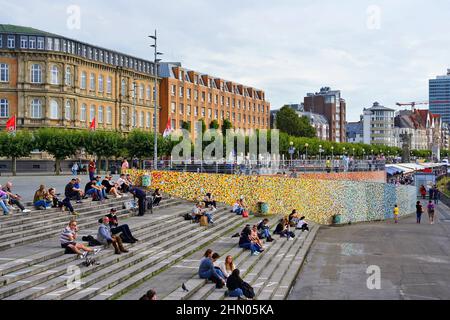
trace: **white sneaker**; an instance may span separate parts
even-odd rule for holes
[[[94,248],[93,255],[99,254],[98,253],[101,251],[103,250],[100,248],[96,248],[95,250]]]
[[[123,197],[121,196],[120,195],[115,198],[117,199],[121,199]]]
[[[32,211],[28,209],[27,209],[25,209],[21,212],[24,213],[28,213]]]
[[[257,252],[255,252],[250,255],[254,256],[257,256],[261,253]]]
[[[80,260],[85,259],[87,257],[88,253],[89,252],[84,252],[80,255],[79,256]]]

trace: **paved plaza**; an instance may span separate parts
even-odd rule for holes
[[[295,300],[326,299],[359,299],[370,300],[387,299],[391,300],[406,299],[450,299],[450,209],[443,204],[438,204],[436,225],[429,225],[427,214],[423,215],[422,224],[417,225],[414,217],[403,218],[397,226],[391,221],[363,224],[341,227],[322,227],[319,232],[307,258],[306,262],[288,299]],[[368,266],[379,266],[381,273],[381,290],[368,290],[367,281],[370,275],[366,273]]]

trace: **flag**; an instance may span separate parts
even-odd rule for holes
[[[170,134],[174,131],[171,125],[171,118],[169,117],[166,128],[164,132],[163,137],[165,138],[169,136],[170,136]]]
[[[8,131],[10,133],[15,133],[16,131],[16,117],[15,115],[9,119],[6,123],[6,131]]]
[[[90,126],[90,130],[95,131],[96,129],[96,118],[94,118]]]

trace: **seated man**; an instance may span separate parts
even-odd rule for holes
[[[192,218],[192,220],[196,223],[198,223],[205,212],[204,203],[202,202],[200,202],[196,204],[196,205],[193,209],[191,214]]]
[[[7,195],[9,198],[9,204],[12,205],[16,205],[22,212],[23,213],[27,213],[31,211],[31,210],[25,208],[20,201],[21,200],[21,196],[17,194],[13,194],[12,189],[13,185],[12,182],[7,182],[5,186],[2,189]]]
[[[153,206],[157,207],[158,206],[159,206],[162,199],[162,196],[160,192],[160,189],[156,189],[152,196],[153,196]]]
[[[125,174],[121,174],[119,179],[118,179],[116,183],[117,183],[119,187],[119,191],[124,193],[128,193],[130,189],[130,185],[126,178]]]
[[[75,253],[82,259],[86,257],[88,253],[92,253],[96,254],[101,250],[97,249],[94,249],[87,247],[80,243],[76,242],[78,230],[77,223],[74,219],[69,224],[63,231],[60,238],[61,247],[66,250],[64,254],[70,254]]]
[[[270,232],[269,219],[265,218],[264,220],[260,221],[257,228],[261,235],[262,240],[263,239],[266,238],[268,242],[272,242],[273,240],[273,239],[270,234]]]
[[[140,241],[137,239],[133,236],[129,227],[127,224],[119,225],[118,219],[117,214],[116,216],[117,210],[113,208],[112,208],[107,216],[105,216],[109,218],[109,223],[111,231],[112,234],[115,235],[122,234],[122,238],[124,242],[129,243],[134,243]]]
[[[214,206],[210,205],[206,211],[202,214],[208,218],[208,223],[210,224],[214,224],[213,217],[213,212],[214,214],[217,210]]]
[[[101,177],[100,176],[96,176],[98,177],[95,177],[96,183],[96,185],[99,189],[102,195],[103,199],[110,199],[107,196],[106,187],[102,185]]]
[[[110,176],[106,176],[104,180],[101,183],[104,188],[105,188],[106,194],[111,194],[115,196],[117,198],[122,198],[122,197],[121,193],[117,190],[116,185],[116,184],[112,182],[112,177]]]
[[[204,200],[206,207],[213,206],[215,208],[217,208],[217,205],[215,200],[211,193],[207,193],[204,199]]]
[[[65,197],[64,201],[76,200],[77,203],[82,203],[81,199],[85,195],[79,187],[79,179],[72,179],[65,187],[65,191],[64,193]]]
[[[95,201],[102,201],[103,199],[103,193],[101,189],[97,186],[97,181],[94,179],[86,184],[85,189],[85,194],[88,196],[92,196],[94,202]]]
[[[75,212],[75,211],[71,203],[69,198],[66,197],[63,201],[61,201],[56,193],[56,189],[54,188],[50,188],[48,192],[49,199],[53,200],[52,201],[52,207],[55,208],[59,208],[62,212],[63,210],[63,206],[67,208],[71,214],[76,216],[79,214]]]
[[[117,235],[112,235],[111,228],[110,230],[109,222],[110,222],[108,217],[104,217],[98,231],[97,237],[97,241],[103,245],[107,245],[112,244],[115,250],[115,255],[119,255],[122,253],[128,253],[128,249],[127,251],[123,246],[122,239]]]
[[[305,218],[304,216],[300,218],[298,223],[296,229],[301,230],[303,231],[301,232],[308,231],[309,231],[309,227],[307,221],[306,223]]]

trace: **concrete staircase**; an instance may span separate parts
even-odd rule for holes
[[[261,220],[256,218],[244,219],[231,213],[230,208],[220,205],[214,216],[215,224],[205,228],[184,220],[181,216],[192,209],[193,204],[183,200],[175,199],[164,200],[154,212],[143,217],[136,217],[134,212],[122,209],[124,202],[132,198],[110,199],[103,203],[89,201],[76,206],[78,224],[81,230],[79,237],[90,234],[96,236],[98,220],[113,208],[117,208],[121,224],[128,224],[139,243],[125,245],[130,252],[116,256],[113,249],[104,249],[94,257],[100,264],[85,268],[75,255],[65,255],[59,244],[59,235],[72,216],[58,210],[34,211],[26,215],[18,213],[0,218],[0,299],[11,300],[109,300],[116,299],[135,300],[151,288],[155,288],[160,298],[171,299],[224,299],[224,290],[216,290],[212,284],[199,279],[196,275],[200,257],[208,247],[224,256],[232,255],[245,280],[254,285],[260,299],[282,299],[286,297],[301,267],[304,257],[319,227],[314,225],[310,233],[298,234],[294,241],[276,238],[276,242],[268,243],[264,253],[256,257],[237,247],[238,238],[231,238],[233,234],[240,232],[247,223],[254,224]],[[80,283],[71,282],[74,270],[79,270]],[[185,282],[190,291],[184,294],[180,284]],[[277,217],[270,222],[274,225]]]

